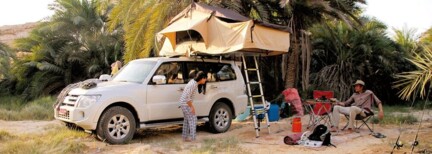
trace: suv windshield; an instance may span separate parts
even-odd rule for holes
[[[153,68],[156,63],[157,62],[149,61],[134,61],[136,62],[131,62],[124,67],[113,79],[112,81],[123,82],[131,82],[142,83],[149,74],[150,72]]]

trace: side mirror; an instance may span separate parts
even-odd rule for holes
[[[152,82],[156,83],[158,85],[162,84],[166,84],[166,77],[163,75],[157,75],[152,78]]]
[[[112,79],[111,76],[111,75],[106,74],[102,74],[99,78],[99,80],[104,81],[110,81]]]

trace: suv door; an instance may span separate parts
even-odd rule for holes
[[[180,97],[187,82],[185,82],[184,77],[184,67],[182,62],[163,62],[152,76],[153,77],[156,75],[164,75],[166,78],[166,84],[161,84],[157,85],[151,81],[148,83],[147,90],[147,99],[148,109],[147,109],[150,121],[159,120],[180,118],[184,116],[183,115],[182,111],[178,108],[178,104]]]
[[[195,95],[193,99],[193,102],[197,116],[208,116],[210,109],[214,102],[213,101],[215,100],[210,100],[219,92],[217,92],[219,85],[217,81],[215,76],[216,72],[215,73],[215,68],[212,67],[212,63],[204,62],[186,62],[186,69],[185,69],[187,74],[186,81],[189,81],[193,79],[192,77],[199,71],[202,71],[207,74],[207,82],[205,86],[206,91],[205,94],[196,92]]]

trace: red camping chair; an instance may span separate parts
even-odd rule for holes
[[[309,123],[308,124],[307,129],[315,127],[316,125],[323,124],[329,126],[333,125],[332,124],[332,119],[331,117],[332,105],[330,102],[330,98],[333,98],[334,94],[332,91],[324,91],[314,90],[313,92],[313,96],[315,101],[311,102],[311,101],[305,103],[304,106],[306,110],[310,115]]]

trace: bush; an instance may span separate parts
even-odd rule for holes
[[[12,136],[9,132],[2,130],[0,130],[0,141],[4,140],[8,140],[14,137],[15,136]]]
[[[54,119],[54,115],[52,105],[53,105],[55,101],[55,97],[51,96],[46,97],[42,97],[33,101],[24,104],[23,99],[19,98],[21,97],[17,97],[9,96],[11,97],[0,98],[5,101],[3,102],[2,100],[2,104],[0,104],[0,119],[3,120],[52,120]]]
[[[395,115],[389,114],[391,115],[385,115],[383,120],[379,121],[376,116],[375,118],[370,120],[372,120],[372,123],[389,124],[413,124],[417,122],[418,122],[418,120],[415,116],[411,115]]]

